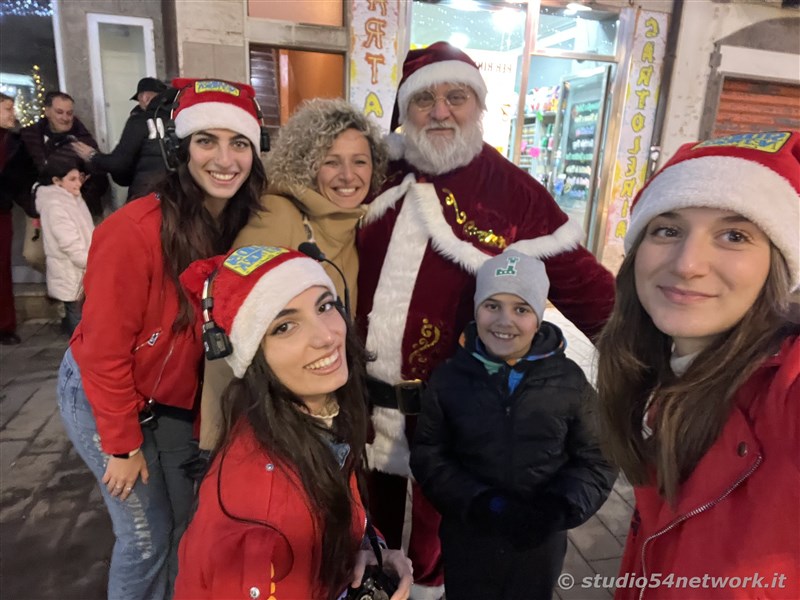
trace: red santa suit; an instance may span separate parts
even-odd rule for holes
[[[360,238],[359,310],[367,320],[367,346],[378,358],[368,366],[371,377],[393,385],[405,380],[426,380],[435,367],[454,353],[459,335],[473,315],[474,275],[482,262],[509,247],[544,260],[551,283],[550,300],[588,336],[598,333],[613,307],[614,279],[580,244],[584,231],[564,214],[541,185],[486,144],[478,156],[466,166],[432,178],[419,173],[404,161],[392,164],[392,175],[386,191],[371,203]],[[409,477],[409,447],[405,419],[399,410],[375,406],[372,418],[376,437],[367,452],[371,468],[387,473]],[[409,549],[418,583],[441,584],[436,525],[422,536],[414,520]],[[397,542],[397,525],[382,519],[385,507],[396,512],[399,505],[384,496],[397,496],[397,490],[384,494],[389,484],[385,481],[371,490],[371,506],[376,521],[391,545]],[[414,516],[426,520],[433,509],[414,491]]]
[[[544,260],[550,280],[550,300],[589,337],[597,334],[613,309],[614,279],[580,244],[584,236],[582,228],[567,218],[544,187],[485,143],[469,164],[439,175],[425,175],[403,159],[391,164],[385,190],[371,203],[358,239],[360,260],[358,306],[360,324],[366,327],[366,345],[378,358],[368,366],[369,374],[387,389],[407,380],[426,381],[433,369],[455,352],[460,333],[473,316],[474,275],[484,260],[509,248]],[[401,543],[409,472],[409,445],[415,420],[387,402],[376,402],[372,391],[374,439],[366,450],[371,473],[369,506],[374,520],[392,548]],[[410,52],[405,60],[392,125],[403,123],[413,95],[441,82],[466,84],[484,107],[487,89],[476,65],[466,54],[442,41]],[[408,549],[415,575],[414,600],[441,597],[443,580],[438,535],[439,516],[414,483],[412,487],[411,528]]]

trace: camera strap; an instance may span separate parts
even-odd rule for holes
[[[367,516],[366,529],[366,534],[376,558],[378,568],[382,570],[383,566],[381,546],[380,541],[377,535],[376,531],[369,518]]]

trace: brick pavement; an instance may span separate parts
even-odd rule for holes
[[[58,366],[67,344],[56,323],[28,322],[18,329],[24,342],[18,346],[0,346],[0,598],[11,600],[91,600],[105,597],[107,571],[113,540],[111,525],[93,478],[66,438],[57,409],[55,388]],[[587,576],[616,574],[633,504],[631,488],[619,480],[612,494],[600,511],[585,524],[569,533],[569,543],[564,572],[573,576],[577,583],[571,590],[558,589],[555,596],[561,600],[608,600],[612,593],[601,589],[581,589],[580,580]]]

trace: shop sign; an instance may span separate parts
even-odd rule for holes
[[[611,198],[608,207],[608,220],[602,259],[604,264],[615,273],[618,269],[624,257],[623,242],[629,222],[631,205],[636,194],[645,182],[657,103],[668,28],[668,14],[639,9],[637,16],[632,51],[621,125],[620,141],[613,171]]]
[[[350,33],[350,101],[362,109],[365,114],[371,115],[387,132],[389,128],[398,81],[398,30],[400,15],[400,0],[350,0],[350,12],[352,16]]]

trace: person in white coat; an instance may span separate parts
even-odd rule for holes
[[[84,177],[76,160],[55,157],[43,168],[43,178],[36,190],[36,208],[40,215],[46,259],[46,278],[48,295],[64,303],[65,313],[61,328],[71,336],[81,318],[83,299],[83,278],[94,225],[88,208],[80,192]]]

